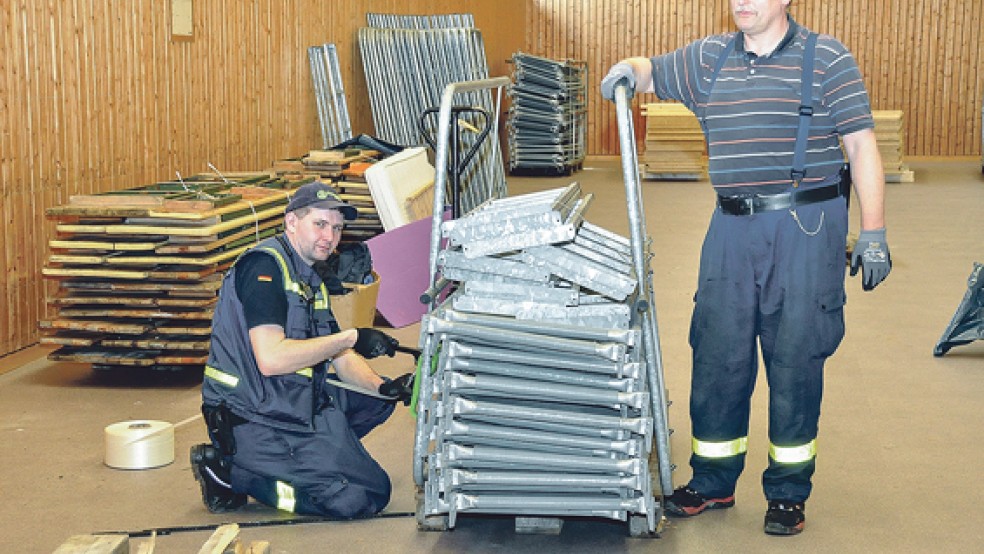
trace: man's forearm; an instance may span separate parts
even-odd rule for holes
[[[868,129],[850,134],[843,137],[845,147],[851,167],[851,174],[858,203],[861,217],[861,230],[871,230],[886,227],[884,198],[885,190],[884,172],[880,155],[873,130]]]
[[[335,358],[332,363],[340,379],[345,382],[354,385],[373,391],[377,391],[383,380],[369,365],[364,358],[353,351],[347,351],[340,356]]]
[[[291,373],[346,353],[354,344],[357,338],[357,330],[349,329],[335,334],[307,339],[287,339],[281,327],[274,325],[262,325],[249,330],[250,340],[259,369],[265,375],[278,375]]]

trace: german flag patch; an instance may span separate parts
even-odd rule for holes
[[[257,281],[260,282],[272,282],[272,277],[268,275],[258,275],[257,277]]]

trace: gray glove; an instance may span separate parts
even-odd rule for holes
[[[872,290],[888,276],[892,266],[891,258],[886,238],[886,228],[881,228],[874,230],[862,230],[851,256],[851,276],[855,276],[860,268],[862,272],[862,288],[866,291]]]
[[[357,353],[368,359],[374,358],[384,354],[393,358],[396,352],[395,348],[400,344],[396,339],[382,332],[372,328],[357,328],[357,340],[353,348]]]
[[[628,100],[633,97],[636,85],[635,73],[631,65],[625,62],[619,62],[610,68],[609,72],[602,80],[600,86],[602,97],[610,101],[614,101],[614,91],[616,86],[620,84],[626,85],[628,90]]]

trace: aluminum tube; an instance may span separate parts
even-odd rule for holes
[[[550,409],[492,402],[488,401],[473,401],[458,397],[452,397],[449,402],[450,408],[455,414],[466,415],[486,416],[511,419],[527,419],[535,421],[555,422],[571,425],[581,425],[587,427],[628,430],[641,435],[646,434],[648,427],[652,425],[651,418],[643,417],[622,417],[589,413],[580,413],[559,409]]]
[[[414,482],[418,486],[424,486],[424,474],[423,465],[427,455],[430,433],[434,426],[436,417],[436,412],[431,393],[434,377],[430,370],[437,346],[437,340],[433,335],[421,332],[418,344],[422,345],[421,350],[420,362],[421,366],[417,405],[417,423],[415,427],[414,444],[413,471]],[[425,315],[424,320],[429,316]]]
[[[319,121],[319,127],[322,138],[322,146],[325,150],[329,147],[327,135],[327,127],[326,125],[327,117],[322,86],[323,84],[319,71],[320,61],[320,52],[318,47],[308,47],[308,53],[310,70],[315,99],[316,108]]]
[[[502,329],[491,329],[483,326],[434,318],[428,318],[426,330],[431,333],[443,333],[470,338],[494,344],[507,344],[514,348],[536,352],[546,350],[593,356],[617,362],[625,355],[625,345],[617,343],[606,343],[582,341],[527,333]]]
[[[539,472],[531,473],[496,471],[473,471],[453,469],[444,473],[445,487],[463,490],[475,490],[471,487],[478,487],[505,490],[512,489],[537,489],[547,485],[560,492],[581,489],[615,492],[625,489],[630,490],[640,490],[642,486],[640,476],[610,476],[606,475]]]
[[[463,436],[452,439],[446,436],[439,448],[444,449],[451,443],[472,447],[480,446],[513,449],[519,448],[525,451],[534,452],[541,452],[564,455],[587,456],[607,458],[620,456],[611,450],[596,449],[573,448],[556,444],[537,442],[526,442],[518,443],[514,440],[480,436]],[[647,454],[643,439],[636,439],[633,445],[637,448],[637,452]]]
[[[597,451],[601,453],[609,453],[616,452],[628,456],[639,455],[641,448],[640,440],[616,440],[593,437],[577,436],[489,424],[478,422],[468,422],[455,420],[446,423],[442,429],[443,437],[452,439],[480,437],[491,438],[511,441],[520,448],[527,443],[552,445],[587,451]]]
[[[602,342],[616,342],[631,347],[639,344],[641,335],[639,330],[608,330],[556,325],[546,325],[494,316],[487,316],[479,314],[468,314],[449,310],[443,315],[448,321],[471,324],[500,329],[580,340]]]
[[[509,364],[468,358],[456,357],[450,352],[445,370],[456,370],[467,373],[496,375],[531,380],[530,387],[536,387],[536,381],[543,381],[568,384],[622,392],[637,391],[641,389],[637,380],[633,379],[616,378],[542,366]]]
[[[568,515],[615,511],[638,513],[646,513],[648,506],[645,498],[640,497],[623,499],[592,496],[586,497],[535,495],[491,495],[469,494],[453,494],[451,500],[457,510],[466,511],[483,512],[494,509],[498,513],[549,514]]]
[[[649,394],[644,392],[623,392],[554,383],[542,382],[531,388],[529,381],[505,377],[486,375],[466,375],[455,372],[450,372],[445,375],[445,390],[462,393],[470,393],[480,396],[486,394],[511,398],[528,398],[545,402],[556,402],[586,404],[609,407],[628,406],[637,410],[641,409],[643,404],[649,402]]]
[[[645,467],[641,459],[617,459],[594,457],[565,455],[481,446],[469,447],[449,443],[442,453],[441,460],[442,467],[467,468],[478,468],[487,463],[493,467],[508,467],[536,469],[540,468],[547,469],[553,468],[575,472],[594,473],[604,473],[624,475],[640,475]]]
[[[636,147],[627,87],[619,84],[615,91],[615,98],[624,182],[626,194],[629,223],[632,231],[630,239],[636,273],[640,281],[649,281],[646,277],[650,275],[645,258],[644,245],[645,222],[642,204]],[[647,317],[643,318],[648,321],[644,326],[644,351],[646,355],[653,406],[652,413],[654,420],[657,451],[661,467],[660,476],[662,490],[667,491],[672,490],[672,480],[668,471],[663,471],[664,464],[669,470],[670,451],[667,420],[665,416],[666,404],[664,394],[665,389],[662,383],[662,366],[655,312],[655,305],[651,296],[651,287],[644,285],[640,288],[648,303]]]
[[[470,344],[457,341],[451,341],[446,346],[450,358],[471,358],[477,361],[484,360],[509,364],[537,366],[564,369],[574,371],[613,376],[619,376],[622,371],[623,365],[622,360],[611,362],[600,360],[596,361],[577,356],[573,356],[563,353],[542,353],[518,352],[509,348],[498,348],[493,346]]]

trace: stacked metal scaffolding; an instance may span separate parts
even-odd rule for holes
[[[307,48],[322,138],[323,149],[327,150],[349,139],[353,136],[339,65],[336,47],[331,43]]]
[[[654,496],[648,462],[655,428],[638,311],[631,309],[639,299],[630,241],[583,220],[591,198],[575,183],[565,188],[491,201],[461,219],[445,222],[441,231],[449,246],[437,257],[444,278],[458,283],[456,292],[422,321],[421,342],[433,372],[422,379],[418,408],[422,422],[419,448],[423,496],[418,515],[423,525],[445,525],[441,514],[448,514],[447,525],[453,528],[458,512],[560,517],[573,516],[603,517],[630,522],[631,535],[655,533],[661,516]]]
[[[630,236],[627,240],[583,220],[592,196],[582,195],[579,185],[512,198],[488,199],[464,217],[446,222],[436,208],[432,220],[429,273],[432,286],[421,298],[432,307],[421,323],[421,351],[416,400],[417,421],[413,467],[418,492],[417,525],[423,530],[444,530],[454,526],[459,512],[516,515],[517,530],[554,527],[568,516],[604,517],[628,522],[631,536],[655,536],[663,529],[662,491],[672,490],[666,391],[664,387],[630,109],[625,86],[616,90]],[[441,98],[439,128],[449,128],[455,94],[500,87],[506,78],[448,84]],[[435,208],[443,206],[449,138],[440,132],[436,147]],[[654,488],[649,465],[655,460],[660,486]],[[452,295],[438,303],[443,293],[453,288]]]
[[[514,85],[510,88],[511,104],[507,121],[510,172],[570,173],[582,163],[585,156],[587,85],[587,66],[585,62],[569,60],[556,61],[519,52],[512,56]]]
[[[442,92],[449,83],[488,79],[488,68],[481,32],[475,29],[472,15],[422,16],[367,14],[368,27],[359,30],[359,42],[370,99],[376,135],[385,140],[405,146],[426,146],[419,128],[422,117],[426,130],[436,137],[437,121],[424,117],[425,110],[438,106]],[[497,124],[501,97],[494,98],[489,90],[466,92],[460,100],[461,105],[480,107],[494,116],[491,136],[479,144],[478,132],[465,132],[458,138],[462,153],[478,145],[477,153],[461,177],[463,211],[471,210],[484,198],[504,196],[506,187],[498,141]],[[479,116],[462,115],[463,128],[478,129],[485,123]]]

